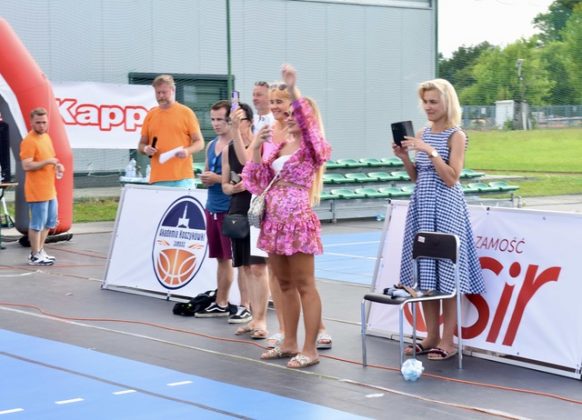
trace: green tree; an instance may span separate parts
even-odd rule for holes
[[[562,33],[564,44],[564,64],[568,74],[573,96],[573,103],[578,104],[582,103],[582,3],[575,7],[574,12],[570,17]]]
[[[540,39],[545,42],[559,41],[562,40],[562,31],[565,26],[575,7],[580,4],[582,0],[556,0],[550,5],[547,13],[538,14],[533,20],[534,26],[541,30]]]
[[[455,51],[450,59],[444,59],[441,54],[439,61],[438,77],[446,79],[453,84],[458,91],[472,85],[475,81],[471,71],[474,64],[481,54],[485,51],[494,48],[489,42],[485,41],[475,46],[466,47],[462,46]]]
[[[542,64],[554,82],[554,85],[550,91],[547,102],[554,105],[565,105],[577,103],[576,96],[576,91],[573,87],[574,83],[570,75],[567,64],[567,59],[568,51],[565,43],[560,41],[553,41],[543,46],[540,51],[540,56]]]
[[[524,99],[532,105],[546,104],[554,84],[550,79],[547,71],[542,64],[539,49],[535,48],[535,41],[522,39],[509,45],[503,49],[497,47],[484,51],[477,60],[472,69],[472,75],[476,82],[460,92],[460,99],[464,105],[477,105],[492,104],[496,101],[510,99],[517,100]],[[517,66],[518,60],[522,60],[520,70]]]

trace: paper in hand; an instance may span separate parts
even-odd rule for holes
[[[168,151],[161,154],[159,158],[160,163],[163,164],[165,163],[172,158],[176,156],[178,152],[182,151],[185,148],[182,146],[180,146]]]

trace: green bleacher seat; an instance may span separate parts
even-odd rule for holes
[[[511,185],[509,184],[505,181],[493,181],[488,183],[489,186],[497,189],[502,192],[507,192],[514,191],[520,188],[516,185]]]
[[[359,172],[357,173],[346,173],[345,176],[346,178],[354,180],[359,183],[374,182],[380,181],[379,180],[379,179],[375,177],[371,177],[364,173]]]
[[[404,181],[406,180],[410,180],[410,178],[407,172],[405,171],[395,171],[391,172],[392,176],[399,178],[397,179],[400,180]]]
[[[195,162],[194,164],[193,162],[193,167],[195,174],[200,174],[204,171],[205,167],[205,163],[203,162]]]
[[[337,167],[344,168],[353,168],[366,166],[357,160],[353,159],[337,159],[336,162],[339,166]]]
[[[367,174],[369,175],[367,176],[372,177],[378,179],[379,182],[389,182],[401,180],[399,176],[395,176],[390,173],[386,172],[371,172]]]
[[[494,192],[501,191],[496,187],[492,187],[488,184],[482,182],[479,182],[475,183],[469,183],[468,186],[473,189],[477,189],[477,191],[482,193],[487,192]]]
[[[344,174],[330,173],[324,173],[323,178],[323,182],[326,184],[338,184],[353,183],[358,182],[354,179],[351,179],[346,177]]]
[[[469,184],[463,184],[461,185],[464,194],[475,194],[479,192],[479,188],[472,186]]]
[[[334,160],[328,160],[326,163],[326,168],[328,169],[332,169],[341,168],[344,167],[340,164],[339,164]]]
[[[390,198],[403,198],[411,195],[409,193],[405,191],[404,191],[400,188],[394,187],[382,187],[377,189],[379,190],[377,191],[388,194]]]
[[[320,197],[320,201],[332,200],[333,199],[337,198],[337,196],[335,196],[329,192],[325,192],[325,191],[321,193]]]
[[[409,194],[412,194],[415,188],[415,185],[413,184],[409,185],[405,185],[401,187],[401,189],[404,193],[405,192]]]
[[[402,160],[394,156],[393,157],[385,158],[381,158],[381,162],[386,166],[396,167],[403,166]]]
[[[359,188],[355,189],[356,193],[360,194],[364,194],[367,198],[390,198],[390,194],[386,192],[383,192],[378,189],[374,188],[367,187],[365,188]]]
[[[381,159],[373,158],[362,158],[358,160],[365,165],[371,167],[380,167],[385,166]]]
[[[481,177],[485,175],[485,173],[476,171],[471,169],[466,168],[462,170],[460,178],[464,179],[477,178]]]
[[[347,188],[341,188],[337,189],[333,189],[329,192],[337,198],[344,199],[361,199],[366,198],[366,194],[357,193],[355,190]]]

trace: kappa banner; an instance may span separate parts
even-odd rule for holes
[[[208,258],[208,250],[204,206],[207,194],[207,190],[187,190],[176,188],[130,185],[126,185],[123,190],[103,288],[119,287],[153,292],[163,295],[194,296],[202,292],[216,288],[216,260]],[[235,304],[239,300],[237,288],[233,286],[230,301]]]
[[[482,295],[466,295],[463,301],[463,336],[465,344],[473,348],[548,364],[580,374],[582,359],[582,311],[580,307],[582,261],[578,255],[582,244],[579,235],[569,233],[582,231],[582,216],[577,214],[470,206],[471,218],[478,252],[485,280],[486,293]],[[377,293],[399,282],[400,262],[407,202],[395,202],[390,209],[390,216],[374,288]],[[398,332],[398,314],[396,306],[373,304],[369,316],[369,328],[386,333]],[[426,331],[423,319],[419,317],[417,328],[420,333]],[[410,333],[411,314],[407,313],[407,326]]]
[[[134,85],[88,82],[61,82],[52,84],[59,111],[65,124],[71,148],[128,149],[135,148],[139,140],[141,127],[149,109],[157,105],[152,87],[143,85]]]

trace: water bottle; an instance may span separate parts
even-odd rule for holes
[[[135,159],[133,157],[130,161],[131,169],[131,176],[133,177],[137,177],[137,163]]]
[[[131,178],[135,177],[135,168],[132,164],[132,161],[130,161],[126,167],[125,170],[125,177],[127,178]]]
[[[422,362],[414,358],[410,358],[403,363],[401,368],[401,372],[403,376],[406,381],[414,381],[418,380],[421,376],[424,369]]]
[[[151,166],[148,164],[146,168],[146,181],[148,181],[149,182],[151,170]]]

